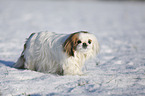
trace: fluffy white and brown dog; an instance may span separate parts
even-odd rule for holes
[[[53,32],[49,32],[45,31],[47,32],[32,33],[24,45],[24,48],[22,53],[21,54],[21,55],[13,67],[22,69],[24,68],[36,71],[47,73],[52,73],[62,75],[81,75],[83,74],[82,69],[85,62],[88,59],[95,56],[98,53],[99,49],[99,45],[97,40],[95,36],[92,34],[85,31],[81,31],[70,34],[57,34]]]

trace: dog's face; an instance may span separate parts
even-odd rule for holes
[[[77,40],[76,44],[77,42],[76,51],[83,53],[87,53],[91,51],[92,49],[92,45],[94,42],[92,39],[90,34],[86,33],[80,33],[78,37],[78,42]]]
[[[77,52],[81,53],[82,54],[86,54],[90,52],[92,53],[90,54],[97,54],[99,49],[99,47],[96,37],[94,35],[84,31],[79,31],[81,32],[78,32],[71,34],[65,42],[64,41],[63,48],[64,46],[64,51],[70,56],[74,56],[74,53]]]

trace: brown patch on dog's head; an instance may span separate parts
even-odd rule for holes
[[[76,51],[76,48],[78,44],[79,38],[79,34],[82,33],[89,33],[85,31],[79,31],[81,32],[77,32],[70,35],[66,40],[63,45],[64,51],[70,56],[74,56],[74,52]]]

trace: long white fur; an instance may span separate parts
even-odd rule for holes
[[[59,74],[63,73],[63,75],[83,75],[82,68],[84,66],[84,62],[88,59],[95,56],[98,52],[99,50],[99,46],[96,38],[93,34],[89,33],[79,33],[79,39],[84,42],[87,42],[88,39],[92,39],[92,43],[88,46],[88,50],[83,49],[81,44],[78,45],[76,50],[74,54],[74,56],[69,56],[65,51],[64,53],[63,45],[65,41],[71,34],[57,34],[53,32],[49,32],[45,31],[47,32],[42,32],[36,33],[30,37],[29,38],[26,43],[26,47],[27,46],[23,53],[20,55],[23,55],[25,59],[24,66],[24,68],[28,68],[27,69],[39,71],[39,72]],[[18,68],[22,63],[20,59],[20,57],[14,66],[14,67]]]

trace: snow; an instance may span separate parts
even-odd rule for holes
[[[7,96],[19,96],[24,95],[39,96],[43,95],[52,96],[54,95],[59,96],[67,95],[74,96],[145,96],[145,32],[145,2],[140,2],[130,1],[123,2],[111,1],[110,2],[104,1],[64,1],[32,0],[28,1],[20,0],[7,1],[1,0],[0,3],[0,95]],[[12,67],[13,63],[18,59],[23,48],[24,43],[26,38],[33,32],[45,31],[46,30],[51,32],[64,33],[69,33],[78,31],[83,30],[87,30],[92,33],[95,34],[99,41],[101,48],[99,55],[93,60],[86,62],[84,70],[87,75],[83,76],[61,76],[50,74],[46,74],[29,70],[19,70]]]

